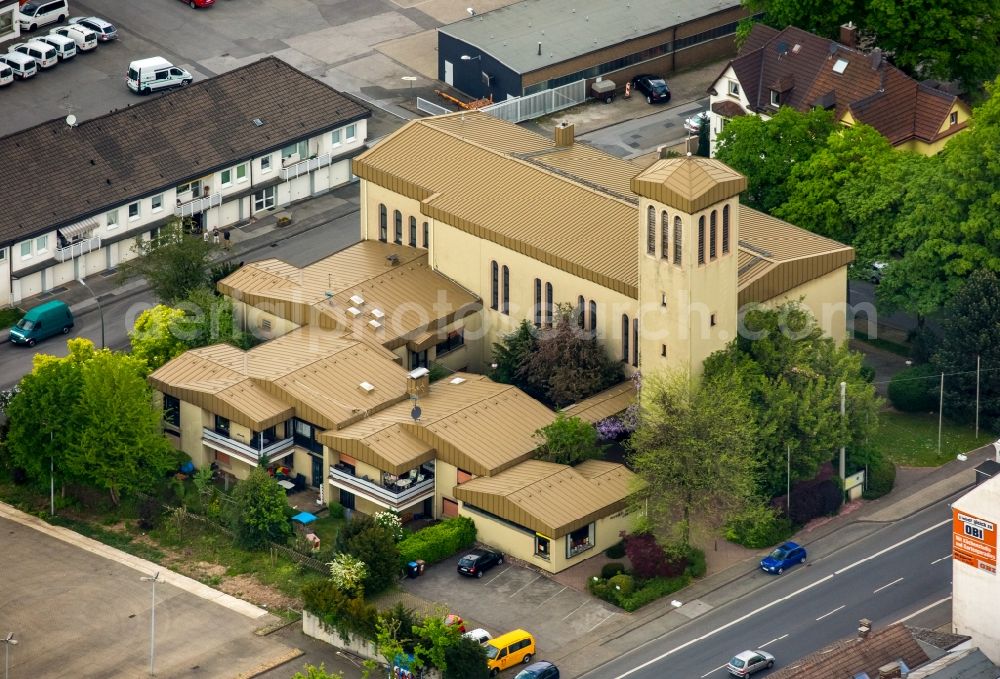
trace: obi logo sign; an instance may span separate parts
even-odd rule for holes
[[[996,524],[953,508],[953,559],[972,567],[995,575],[997,566],[997,535]]]

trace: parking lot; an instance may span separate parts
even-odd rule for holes
[[[518,628],[525,629],[535,636],[538,648],[537,659],[545,659],[546,654],[616,619],[621,613],[618,609],[587,594],[559,584],[536,571],[507,561],[489,571],[480,580],[459,575],[456,569],[460,555],[429,568],[418,578],[405,580],[403,586],[407,591],[419,597],[446,605],[450,611],[463,617],[471,630],[470,622],[483,627],[494,636]]]

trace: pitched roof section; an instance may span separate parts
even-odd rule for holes
[[[794,27],[779,31],[761,24],[755,24],[748,39],[731,65],[754,112],[773,113],[769,90],[781,92],[780,103],[804,112],[816,106],[833,109],[838,120],[849,112],[854,120],[872,126],[895,145],[914,139],[930,143],[964,129],[966,124],[948,125],[950,112],[955,105],[964,106],[955,96],[917,82],[889,63],[878,50],[868,54]]]
[[[621,464],[595,460],[588,460],[575,467],[537,460],[528,460],[493,477],[476,478],[455,487],[454,494],[457,499],[552,538],[559,538],[600,518],[625,508],[635,482],[635,475]]]
[[[250,263],[219,282],[218,289],[225,294],[300,325],[317,325],[323,328],[348,331],[368,343],[394,349],[411,339],[430,332],[425,341],[433,341],[440,330],[457,318],[482,307],[479,298],[428,265],[426,250],[366,239],[301,269],[275,259]],[[370,323],[378,321],[378,329]]]
[[[659,160],[632,179],[631,187],[634,192],[688,213],[694,213],[738,194],[746,188],[747,181],[744,176],[718,160],[689,155],[685,157]]]
[[[575,0],[524,0],[439,28],[440,32],[476,46],[517,72],[526,73],[623,42],[639,38],[738,6],[736,0],[673,0],[669,12],[664,11],[662,0],[630,0],[628,4],[609,2],[583,4]],[[540,55],[536,46],[539,42],[543,46]]]
[[[371,115],[369,109],[276,58],[267,57],[259,61],[68,128],[61,118],[0,138],[0,204],[19,207],[0,212],[0,246],[49,228],[70,224],[142,196],[152,194],[261,153]],[[264,121],[259,127],[253,119]]]
[[[866,638],[855,637],[840,641],[769,674],[769,679],[840,679],[859,676],[863,672],[872,677],[878,676],[878,668],[901,658],[909,668],[914,668],[928,661],[928,656],[921,648],[905,625],[897,623],[884,628],[872,630]]]
[[[564,408],[562,412],[571,417],[578,417],[587,422],[596,423],[604,419],[622,412],[636,401],[636,393],[635,384],[632,380],[628,380],[583,400]]]
[[[401,403],[338,431],[324,431],[319,438],[326,445],[386,471],[397,474],[410,470],[422,462],[435,457],[475,475],[486,476],[494,474],[529,458],[540,443],[533,432],[550,423],[555,417],[552,412],[513,386],[493,382],[484,376],[456,373],[450,377],[434,383],[429,393],[418,400],[421,411],[419,422],[412,419],[413,402]]]

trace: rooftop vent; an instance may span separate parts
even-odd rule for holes
[[[259,118],[255,118],[251,120],[253,121],[254,126],[259,127],[264,125],[264,121]]]
[[[391,254],[386,257],[386,259],[390,265],[394,266],[399,264],[399,258],[397,254]]]
[[[408,373],[408,377],[412,379],[417,379],[425,375],[429,374],[429,369],[425,367],[418,367]]]
[[[381,323],[377,320],[371,320],[367,323],[373,330],[377,330],[381,328],[382,327],[382,323]]]
[[[792,52],[796,54],[800,52],[801,48],[801,44],[796,43],[792,48]]]
[[[371,316],[376,319],[380,319],[384,318],[385,314],[381,309],[375,308],[371,312]]]
[[[353,307],[349,307],[347,311],[350,316],[355,317],[359,316],[362,312],[360,310],[352,306]]]
[[[457,385],[465,382],[466,381],[464,378],[460,377],[455,377],[450,380],[449,379],[450,384]]]
[[[365,302],[364,298],[359,295],[352,295],[349,300],[356,306],[362,306]]]
[[[837,59],[833,67],[833,72],[840,74],[844,73],[848,65],[848,61],[844,59]]]
[[[370,383],[366,381],[364,381],[359,384],[360,388],[367,393],[371,393],[376,387]]]

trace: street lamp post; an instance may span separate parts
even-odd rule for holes
[[[11,632],[4,638],[0,639],[0,642],[4,643],[5,647],[5,671],[4,675],[5,679],[8,679],[9,673],[9,650],[11,645],[17,645],[18,641],[14,637],[13,633]]]
[[[143,582],[152,582],[151,624],[150,655],[150,662],[149,675],[154,677],[155,645],[155,605],[156,599],[155,594],[156,588],[156,584],[159,580],[159,570],[152,577],[144,576],[139,579]]]
[[[102,305],[101,304],[99,298],[85,282],[82,277],[76,280],[81,285],[93,296],[97,304],[100,316],[101,324],[101,348],[105,349],[105,324]]]

